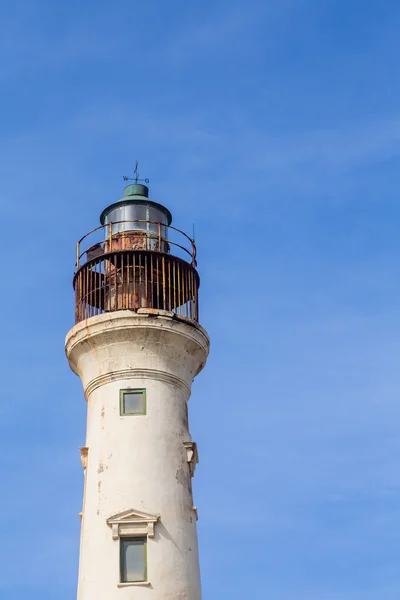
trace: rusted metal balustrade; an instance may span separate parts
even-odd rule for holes
[[[198,322],[198,296],[199,278],[196,268],[196,249],[194,241],[184,233],[170,226],[150,221],[120,221],[112,224],[103,225],[86,234],[77,244],[76,259],[76,271],[73,282],[76,300],[76,323],[96,315],[117,310],[147,308],[167,310]],[[83,249],[96,233],[101,237],[104,229],[103,239]],[[122,224],[126,227],[139,226],[143,228],[113,232]],[[167,238],[169,230],[180,236],[179,241]],[[171,254],[171,247],[174,252],[182,254],[186,259]]]

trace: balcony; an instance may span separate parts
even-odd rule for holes
[[[120,310],[137,310],[142,307],[172,312],[179,316],[198,322],[198,298],[199,278],[196,268],[196,247],[193,239],[183,232],[171,226],[152,221],[142,221],[119,221],[100,226],[88,233],[77,242],[76,255],[76,270],[73,282],[75,293],[75,317],[76,323],[100,314]]]

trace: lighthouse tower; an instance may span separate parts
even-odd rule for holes
[[[194,241],[187,235],[171,226],[172,216],[166,208],[150,199],[148,187],[136,181],[126,187],[124,197],[106,208],[100,216],[101,225],[78,241],[74,281],[76,323],[66,337],[66,352],[70,367],[81,379],[87,404],[87,429],[85,446],[81,448],[84,481],[78,591],[78,600],[201,600],[201,592],[196,524],[197,514],[192,492],[192,479],[198,459],[196,443],[191,438],[188,422],[188,404],[193,378],[204,368],[209,348],[209,338],[198,322],[198,297],[199,277],[196,270],[196,251]]]

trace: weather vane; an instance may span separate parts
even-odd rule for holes
[[[123,176],[123,180],[126,181],[130,180],[135,181],[136,185],[139,181],[142,181],[146,183],[146,184],[149,183],[149,179],[148,178],[142,179],[139,178],[139,162],[137,159],[135,167],[134,172],[135,177],[132,178],[127,176]]]

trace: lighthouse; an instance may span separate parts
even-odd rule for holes
[[[164,206],[150,199],[148,187],[137,178],[125,187],[123,198],[111,204],[101,212],[100,224],[77,243],[75,272],[73,282],[75,294],[75,324],[66,336],[66,354],[71,370],[81,378],[87,406],[86,442],[80,449],[84,479],[77,600],[201,600],[201,591],[197,533],[197,511],[192,491],[192,480],[198,460],[197,446],[190,434],[188,419],[188,403],[194,378],[204,367],[209,349],[209,337],[199,323],[198,276],[195,243],[190,236],[172,226],[172,215]]]

